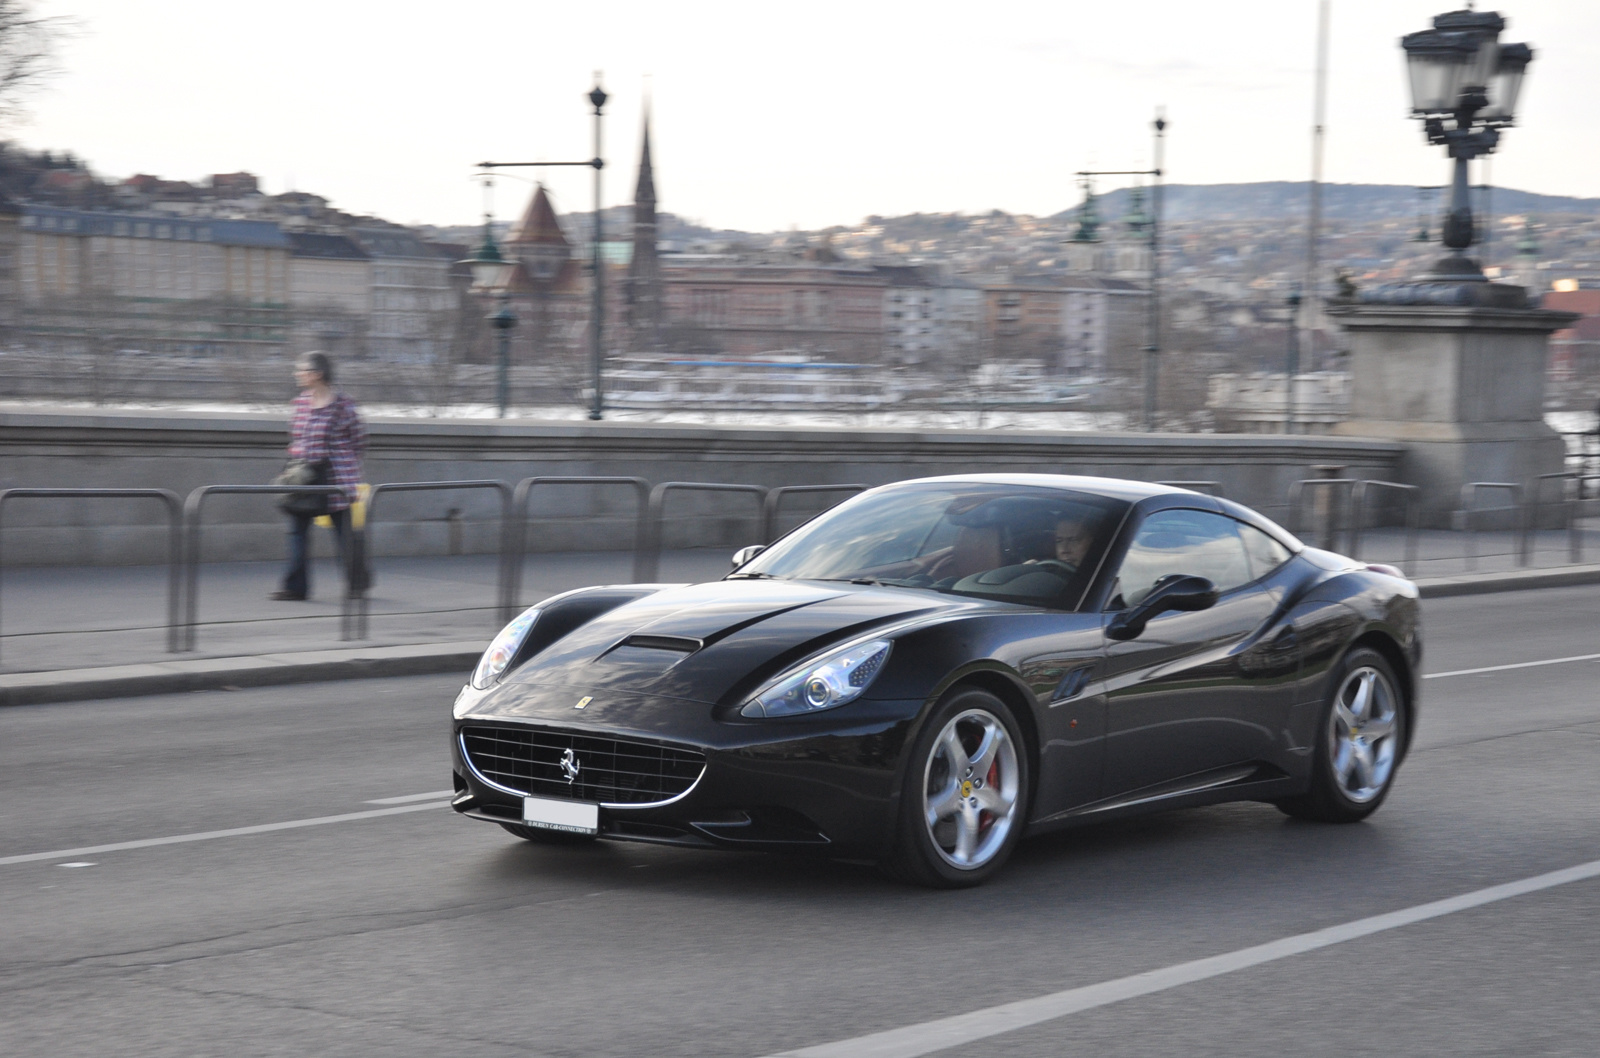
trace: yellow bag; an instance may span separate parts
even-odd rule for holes
[[[370,492],[370,486],[365,483],[357,484],[356,495],[352,501],[349,509],[350,513],[350,524],[353,529],[359,530],[364,527],[366,503]],[[314,524],[323,528],[332,528],[332,521],[329,515],[321,515],[314,520]]]

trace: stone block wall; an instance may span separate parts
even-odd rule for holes
[[[518,480],[535,475],[626,475],[648,480],[780,485],[856,483],[875,485],[916,477],[977,472],[1071,473],[1153,480],[1218,480],[1228,496],[1282,519],[1290,485],[1318,464],[1346,465],[1348,476],[1395,480],[1403,448],[1395,443],[1355,438],[1210,435],[1062,434],[993,431],[734,427],[606,422],[395,420],[370,421],[366,481]],[[185,495],[202,484],[266,484],[282,465],[287,423],[283,416],[154,412],[82,412],[0,408],[0,487],[160,487]],[[0,535],[5,564],[139,564],[165,560],[164,515],[156,503],[124,500],[15,501],[6,503]],[[376,555],[486,553],[498,548],[497,503],[491,491],[384,495],[370,542]],[[631,489],[596,486],[549,486],[534,490],[528,545],[533,551],[612,550],[633,546],[636,504]],[[217,496],[205,507],[203,560],[277,559],[283,554],[283,521],[269,496]],[[752,496],[672,493],[667,509],[665,547],[737,546],[757,541],[759,513]],[[799,495],[784,507],[786,528],[828,501]]]

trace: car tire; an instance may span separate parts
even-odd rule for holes
[[[1374,649],[1358,647],[1349,651],[1331,673],[1329,696],[1319,713],[1310,784],[1305,794],[1277,801],[1277,807],[1292,817],[1322,822],[1353,823],[1369,817],[1386,799],[1407,747],[1409,710],[1390,662]]]
[[[980,885],[1001,868],[1020,839],[1026,820],[1031,778],[1029,754],[1016,719],[1000,698],[978,688],[957,688],[934,707],[908,753],[894,850],[883,866],[893,875],[910,883],[935,888],[962,888]]]
[[[565,846],[576,846],[589,844],[597,840],[597,835],[581,834],[530,827],[501,821],[500,826],[509,833],[526,841],[537,844]]]

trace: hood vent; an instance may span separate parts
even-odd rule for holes
[[[648,649],[672,651],[688,654],[700,650],[704,645],[702,640],[694,638],[668,635],[642,634],[634,634],[623,640],[619,646],[624,646]]]

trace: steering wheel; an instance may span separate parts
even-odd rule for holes
[[[1032,564],[1064,577],[1070,577],[1077,572],[1078,565],[1055,558],[1039,559]]]

